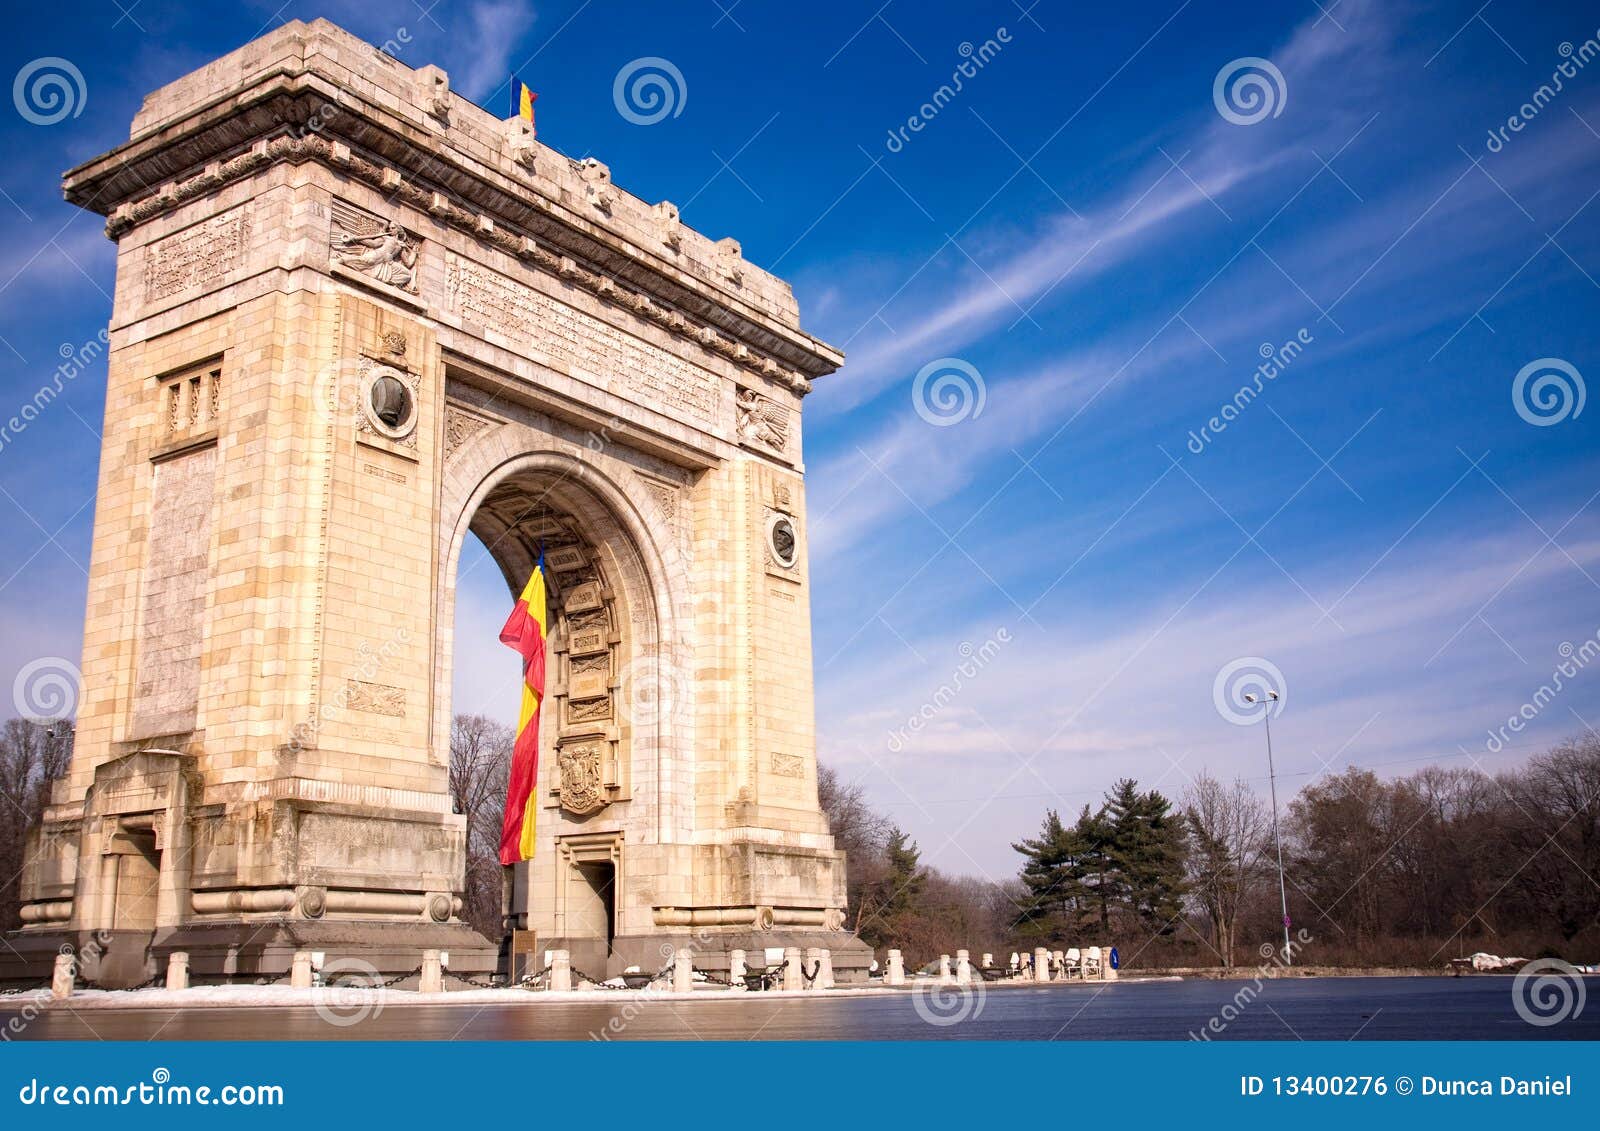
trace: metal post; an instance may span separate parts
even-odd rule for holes
[[[1267,700],[1263,719],[1266,729],[1267,752],[1269,763],[1269,778],[1273,817],[1273,830],[1280,885],[1280,897],[1283,920],[1284,941],[1283,958],[1286,966],[1292,966],[1292,954],[1290,948],[1290,922],[1287,909],[1286,888],[1279,823],[1275,778],[1275,770],[1270,733],[1270,717],[1272,700]]]

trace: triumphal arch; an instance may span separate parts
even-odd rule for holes
[[[790,287],[742,258],[740,244],[686,228],[671,202],[645,203],[615,185],[604,163],[570,159],[452,92],[446,71],[407,64],[323,21],[290,23],[147,97],[125,144],[65,174],[67,200],[104,215],[118,258],[75,759],[30,847],[19,951],[46,956],[68,935],[104,955],[88,972],[107,985],[145,980],[171,950],[188,951],[197,976],[278,972],[297,948],[365,959],[382,972],[413,968],[422,947],[449,949],[455,971],[492,969],[496,947],[460,922],[466,833],[448,791],[455,576],[469,531],[488,547],[514,595],[542,548],[550,580],[551,639],[540,770],[537,856],[517,885],[513,919],[544,947],[569,946],[580,968],[660,968],[664,947],[695,945],[698,964],[716,967],[730,947],[829,946],[841,977],[864,964],[866,952],[844,929],[844,865],[817,802],[800,405],[813,380],[838,368],[842,354],[803,331]],[[507,652],[507,697],[516,696],[516,658]]]

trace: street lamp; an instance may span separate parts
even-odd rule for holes
[[[1290,919],[1287,907],[1285,875],[1279,824],[1274,765],[1270,732],[1270,718],[1274,704],[1281,699],[1277,690],[1267,690],[1263,718],[1266,728],[1266,738],[1273,823],[1273,831],[1280,884],[1280,896],[1284,937],[1283,959],[1286,966],[1292,966],[1292,953],[1290,947]],[[1243,697],[1247,703],[1254,704],[1263,700],[1253,693],[1246,693]]]

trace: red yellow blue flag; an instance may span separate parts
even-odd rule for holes
[[[547,601],[542,549],[537,563],[498,639],[518,652],[523,658],[523,681],[521,705],[513,752],[501,837],[500,862],[505,866],[533,858],[537,802],[538,736],[540,707],[544,693],[546,672],[545,647],[547,636]]]

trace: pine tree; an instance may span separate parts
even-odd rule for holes
[[[1015,928],[1025,937],[1054,941],[1063,934],[1070,917],[1069,909],[1080,892],[1076,870],[1075,839],[1071,830],[1064,826],[1055,810],[1048,810],[1037,838],[1023,840],[1012,847],[1026,858],[1020,875],[1028,893],[1014,921]]]
[[[858,934],[871,946],[896,945],[901,926],[918,913],[927,882],[927,872],[920,862],[920,849],[903,830],[893,826],[887,836],[884,852],[884,873],[864,901]]]
[[[1110,855],[1116,885],[1115,902],[1134,916],[1144,929],[1171,934],[1182,909],[1187,840],[1182,814],[1173,811],[1171,802],[1157,791],[1141,793],[1132,778],[1116,782],[1106,796],[1105,817],[1111,828]]]

